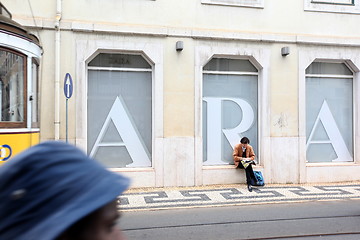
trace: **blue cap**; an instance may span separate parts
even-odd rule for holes
[[[0,167],[0,240],[53,240],[73,224],[82,218],[117,198],[129,185],[129,179],[108,170],[76,147],[62,142],[48,141],[35,146],[14,157]]]

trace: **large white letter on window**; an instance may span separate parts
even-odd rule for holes
[[[223,132],[226,138],[232,147],[233,147],[238,143],[241,138],[241,133],[246,131],[250,129],[254,120],[254,112],[250,104],[246,101],[242,99],[236,98],[226,98],[206,97],[202,98],[207,104],[207,157],[206,164],[210,165],[223,164],[225,163],[221,161],[222,157],[222,143],[221,141]],[[238,126],[234,128],[230,129],[222,129],[222,124],[221,120],[222,116],[222,101],[231,101],[237,104],[241,109],[243,113],[242,119]]]
[[[325,99],[319,113],[316,119],[313,127],[309,136],[306,146],[307,150],[310,144],[322,144],[327,143],[331,143],[337,156],[337,158],[332,161],[353,161],[351,155],[339,130],[337,126],[334,118]],[[312,140],[315,131],[320,121],[321,121],[328,136],[329,140],[321,141]]]
[[[117,97],[115,100],[98,136],[92,149],[89,156],[93,157],[96,153],[99,147],[116,146],[122,146],[126,147],[132,159],[133,163],[126,166],[132,167],[151,166],[150,162],[149,153],[145,145],[142,140],[140,135],[134,124],[132,124],[131,117],[121,97]],[[116,128],[123,141],[124,142],[115,142],[109,143],[101,142],[109,125],[112,120]]]

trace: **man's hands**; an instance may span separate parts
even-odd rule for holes
[[[241,160],[246,162],[250,162],[250,164],[255,165],[256,165],[256,163],[253,159],[252,161],[251,158],[241,158]]]

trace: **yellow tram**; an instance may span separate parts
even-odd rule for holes
[[[0,115],[0,165],[7,161],[13,156],[25,149],[39,142],[40,127],[39,124],[39,67],[42,50],[38,39],[19,24],[12,20],[11,14],[0,2],[0,104],[1,108]]]

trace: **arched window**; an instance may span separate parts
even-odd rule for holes
[[[0,116],[0,128],[16,128],[20,127],[22,128],[26,127],[27,113],[27,108],[26,101],[27,97],[26,84],[26,58],[23,54],[4,48],[0,48],[0,103],[1,107]]]
[[[141,55],[137,55],[110,53],[99,53],[88,65],[88,83],[87,116],[87,147],[89,155],[94,157],[109,167],[115,168],[120,167],[151,167],[152,145],[152,67]]]
[[[306,69],[306,132],[307,152],[306,157],[308,162],[332,162],[353,161],[353,73],[345,63],[314,62]]]
[[[203,157],[204,165],[213,165],[228,164],[233,162],[232,155],[234,145],[239,143],[240,139],[244,136],[248,136],[255,151],[257,151],[258,133],[258,70],[248,59],[213,58],[203,69]]]

